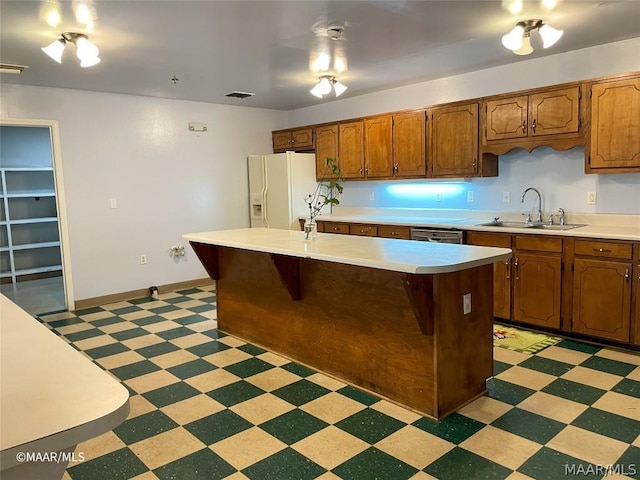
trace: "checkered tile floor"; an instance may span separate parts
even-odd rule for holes
[[[129,388],[131,395],[131,415],[114,430],[77,446],[77,453],[83,452],[84,461],[69,465],[64,480],[170,479],[326,479],[514,479],[603,478],[605,465],[636,479],[640,473],[640,356],[568,341],[547,348],[534,355],[495,348],[495,376],[488,381],[488,394],[438,423],[216,330],[215,290],[213,286],[164,294],[157,300],[146,298],[78,311],[40,316],[43,322]]]

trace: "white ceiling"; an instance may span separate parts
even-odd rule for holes
[[[0,74],[1,82],[150,96],[285,110],[295,109],[334,100],[332,96],[320,100],[309,94],[319,75],[310,70],[310,56],[321,49],[330,49],[331,55],[346,57],[347,70],[335,76],[349,88],[341,98],[358,95],[461,73],[640,36],[640,0],[620,1],[558,0],[555,9],[545,9],[543,0],[524,0],[524,10],[514,16],[506,7],[515,0],[381,1],[258,1],[74,0],[92,6],[95,13],[95,26],[90,32],[76,21],[70,1],[46,0],[0,0],[0,62],[30,66],[22,75]],[[532,34],[533,54],[525,57],[516,56],[502,46],[500,40],[519,20],[538,18],[565,32],[559,43],[543,51],[537,34]],[[67,47],[60,65],[39,50],[67,31],[86,33],[100,49],[101,63],[91,68],[81,69],[71,47]],[[42,19],[42,8],[58,4],[63,22],[53,29]],[[327,25],[344,25],[343,39],[335,41],[325,35]],[[245,99],[228,98],[224,95],[235,90],[255,92],[255,96]]]

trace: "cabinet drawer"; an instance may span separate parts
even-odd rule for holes
[[[378,226],[378,236],[383,238],[387,238],[410,239],[410,227],[386,226]]]
[[[598,241],[576,240],[575,243],[575,255],[581,255],[613,258],[628,259],[632,259],[632,244],[610,243]]]
[[[533,236],[515,236],[515,249],[528,250],[562,253],[562,239],[558,238],[553,238]]]
[[[357,224],[351,224],[349,227],[349,234],[353,235],[368,236],[377,236],[378,232],[377,226],[373,225]]]
[[[323,222],[323,232],[326,233],[349,234],[349,223],[327,222]]]
[[[474,245],[496,247],[507,248],[511,248],[511,235],[507,234],[496,234],[480,232],[467,232],[467,244]]]

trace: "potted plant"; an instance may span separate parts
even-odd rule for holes
[[[317,231],[317,226],[315,218],[327,204],[331,206],[340,204],[338,196],[343,192],[343,187],[340,182],[342,178],[337,158],[326,157],[325,160],[325,168],[323,173],[322,180],[318,183],[315,191],[304,198],[309,208],[309,218],[305,221],[304,232],[305,240],[311,240],[316,237]]]

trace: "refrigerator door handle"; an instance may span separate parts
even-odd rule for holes
[[[264,156],[261,163],[262,167],[262,183],[261,200],[262,204],[261,213],[262,220],[267,228],[269,228],[269,225],[267,217],[267,192],[268,188],[267,165],[266,166],[267,160]]]

